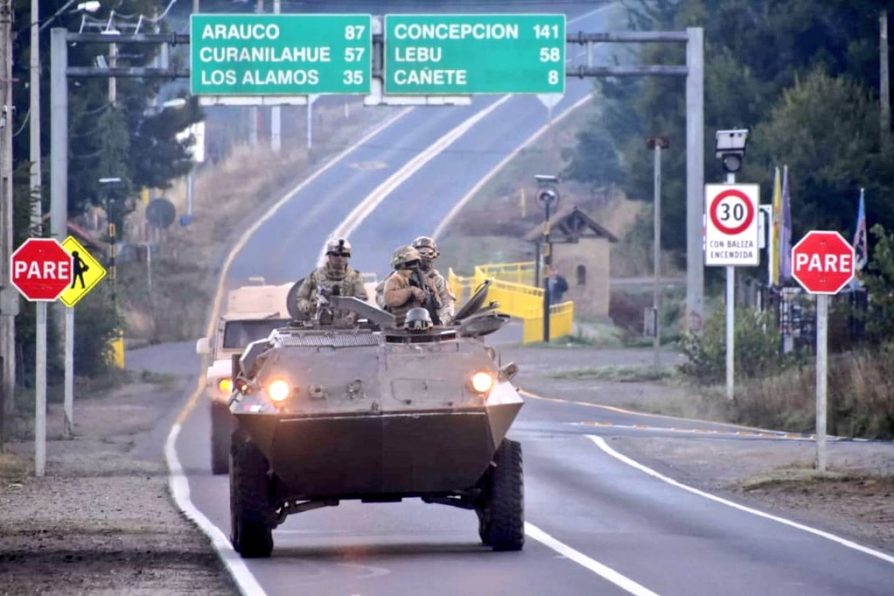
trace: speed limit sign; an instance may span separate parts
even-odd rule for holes
[[[706,234],[705,255],[705,266],[756,266],[760,262],[758,229],[759,211],[759,187],[755,184],[722,185],[711,184],[705,187],[706,206],[705,229]]]

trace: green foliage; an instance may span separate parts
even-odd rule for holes
[[[112,301],[112,281],[106,278],[75,306],[75,365],[79,375],[90,377],[99,377],[110,370],[112,359],[110,341],[117,336],[123,325],[123,320],[116,315],[115,306]]]
[[[772,317],[766,312],[762,313],[748,308],[737,308],[735,312],[735,370],[738,378],[749,378],[770,374],[780,369],[783,361],[779,356],[780,336]],[[725,380],[726,337],[724,309],[718,309],[708,319],[702,334],[684,334],[681,340],[681,348],[688,361],[681,366],[681,371],[698,383],[707,384],[717,383]]]
[[[853,224],[859,186],[867,188],[867,219],[890,227],[894,222],[894,152],[879,150],[877,100],[870,90],[878,88],[878,10],[886,3],[876,0],[814,2],[810,0],[704,0],[658,1],[632,0],[626,3],[632,29],[663,30],[697,26],[705,29],[705,180],[718,180],[723,173],[712,151],[715,130],[745,126],[753,130],[741,179],[759,182],[768,190],[774,165],[787,163],[790,167],[795,237],[817,225],[847,232]],[[601,117],[594,118],[579,136],[566,175],[596,186],[617,183],[631,198],[648,201],[652,198],[652,154],[644,147],[647,136],[668,135],[671,145],[663,154],[663,248],[686,249],[685,88],[682,80],[663,76],[634,80],[598,79],[595,85],[604,98]],[[666,44],[650,44],[637,51],[637,62],[645,64],[685,64],[684,49]]]
[[[863,280],[869,292],[869,306],[866,319],[866,330],[870,340],[881,341],[894,337],[894,233],[887,233],[881,225],[877,224],[870,229],[874,241],[869,241],[872,247],[872,256]]]

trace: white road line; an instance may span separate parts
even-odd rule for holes
[[[600,437],[592,435],[587,435],[602,451],[616,459],[646,474],[673,486],[732,508],[783,524],[834,542],[846,547],[877,558],[886,562],[894,564],[894,557],[833,534],[784,518],[750,508],[689,486],[663,475],[648,467],[618,452],[609,446],[605,440]]]
[[[169,489],[177,505],[189,519],[193,521],[205,535],[209,537],[214,548],[238,587],[241,593],[247,596],[261,595],[266,594],[241,557],[232,547],[229,540],[222,531],[194,506],[190,499],[190,490],[188,481],[176,454],[175,443],[181,429],[180,424],[174,424],[165,444],[165,454],[170,472],[169,479]]]
[[[430,161],[436,157],[479,122],[509,100],[513,96],[505,95],[499,100],[479,111],[448,132],[408,162],[380,185],[361,202],[351,212],[333,232],[331,237],[348,237],[393,191]],[[319,256],[319,264],[323,263],[325,259],[325,242]]]
[[[533,134],[495,166],[483,177],[456,203],[438,225],[432,234],[432,238],[438,238],[463,207],[477,194],[479,190],[493,178],[500,170],[523,150],[545,133],[549,129],[549,125],[544,125]],[[554,126],[576,109],[592,99],[592,95],[587,95],[552,120]]]
[[[656,593],[605,565],[587,556],[573,548],[561,542],[531,523],[525,522],[525,534],[530,537],[572,561],[584,567],[629,593],[639,596],[657,596]]]

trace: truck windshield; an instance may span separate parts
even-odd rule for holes
[[[270,333],[274,329],[288,325],[289,319],[264,319],[262,320],[246,320],[230,321],[225,324],[223,343],[223,348],[245,348],[250,342],[266,338]]]

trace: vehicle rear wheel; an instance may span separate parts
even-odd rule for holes
[[[255,445],[237,430],[233,434],[231,448],[230,477],[231,540],[235,550],[241,554],[243,558],[265,558],[270,556],[273,548],[272,530],[275,522],[274,511],[270,498],[270,479],[268,473],[268,462]]]
[[[522,549],[524,544],[524,493],[522,452],[520,443],[508,439],[504,439],[494,456],[494,467],[491,471],[485,487],[485,500],[482,507],[477,510],[479,517],[479,534],[484,544],[490,546],[496,551],[517,551]]]
[[[211,468],[213,474],[227,474],[229,470],[230,440],[235,425],[232,415],[226,403],[215,400],[211,400]]]

